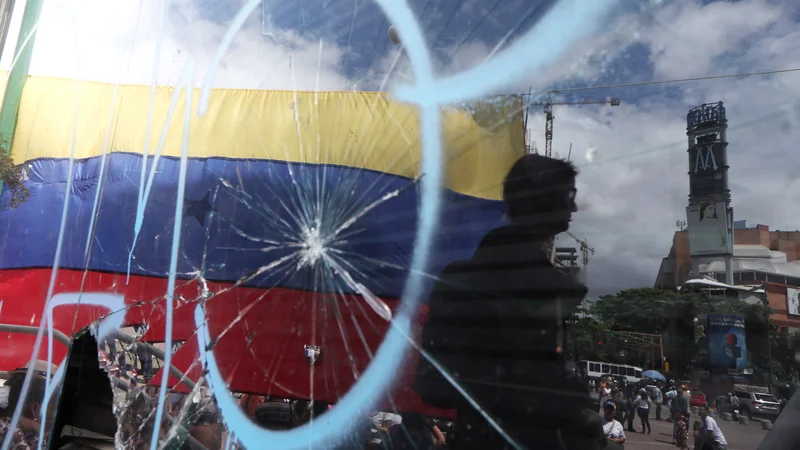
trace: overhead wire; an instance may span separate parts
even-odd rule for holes
[[[650,85],[667,84],[696,81],[753,76],[768,75],[796,72],[800,72],[800,68],[792,68],[790,69],[782,69],[766,71],[737,73],[733,74],[715,75],[666,80],[657,80],[641,82],[603,85],[599,85],[547,90],[550,92],[559,93],[563,92],[589,90],[606,89],[624,87],[633,87]],[[540,93],[522,94],[522,96],[531,95],[540,95]]]

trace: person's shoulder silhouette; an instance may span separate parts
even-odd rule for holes
[[[503,193],[509,224],[490,231],[481,241],[470,260],[453,262],[442,271],[430,298],[428,319],[423,329],[422,347],[453,375],[491,415],[501,417],[506,425],[513,428],[517,419],[522,420],[516,434],[524,441],[531,424],[525,417],[541,414],[541,423],[554,431],[566,420],[574,426],[583,420],[580,414],[589,393],[576,377],[570,377],[564,366],[563,353],[565,320],[586,295],[586,288],[571,275],[554,267],[545,248],[546,243],[557,234],[567,230],[573,213],[578,210],[575,203],[577,170],[571,163],[538,155],[525,155],[513,165],[504,182]],[[415,389],[427,403],[441,407],[459,407],[459,417],[469,416],[469,408],[461,395],[423,358],[418,365]],[[535,394],[536,387],[549,389],[548,398]],[[570,392],[564,399],[556,396],[553,389]]]

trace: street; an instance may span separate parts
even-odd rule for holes
[[[728,450],[755,450],[768,432],[761,429],[760,421],[756,418],[747,425],[741,425],[737,422],[723,420],[714,416],[728,443]],[[637,432],[626,432],[625,450],[661,450],[675,448],[672,444],[672,422],[658,421],[651,417],[652,434],[648,435]],[[638,432],[640,425],[638,419],[633,423]],[[690,449],[693,445],[690,429]]]

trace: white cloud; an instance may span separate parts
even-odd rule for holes
[[[578,197],[581,210],[576,216],[572,231],[587,238],[597,252],[589,266],[589,283],[593,297],[625,288],[651,286],[662,259],[669,252],[676,220],[684,218],[688,195],[688,165],[685,118],[689,108],[708,102],[724,101],[727,112],[731,191],[736,218],[769,225],[774,229],[800,228],[800,211],[794,194],[800,182],[800,159],[794,151],[800,136],[800,73],[774,76],[725,79],[657,87],[658,92],[633,105],[623,103],[621,107],[555,107],[554,150],[565,154],[570,142],[573,146],[573,158],[581,168]],[[798,27],[791,14],[767,0],[752,0],[733,4],[721,2],[702,7],[689,2],[674,3],[655,15],[662,19],[641,30],[641,40],[651,46],[654,79],[687,76],[706,76],[738,70],[748,71],[800,67],[793,31]],[[543,115],[538,114],[529,120],[535,137],[543,149]],[[582,156],[589,146],[597,149],[592,163],[586,161]],[[601,98],[604,91],[586,93]],[[747,51],[739,50],[747,38]]]
[[[720,59],[729,53],[734,53],[754,42],[763,43],[765,37],[774,37],[769,29],[780,21],[784,11],[781,5],[759,0],[747,0],[733,3],[717,2],[701,6],[694,2],[679,2],[671,3],[654,15],[654,25],[642,32],[642,40],[649,43],[652,51],[651,58],[657,77],[670,79],[675,78],[701,76],[718,71],[721,63]]]
[[[396,45],[374,64],[374,66],[369,68],[366,75],[359,83],[359,88],[371,90],[379,89],[383,86],[384,90],[389,89],[397,83],[413,83],[413,71],[409,61],[400,45]],[[450,47],[442,52],[447,57],[433,60],[434,72],[439,76],[447,76],[476,67],[488,57],[492,49],[482,41],[470,41],[454,47]]]
[[[31,74],[75,78],[76,64],[79,64],[81,79],[115,83],[122,73],[122,83],[150,84],[156,66],[155,59],[160,1],[117,0],[113,1],[93,0],[74,2],[67,0],[45,1],[30,70]],[[275,30],[278,42],[291,43],[291,49],[261,35],[260,10],[257,10],[236,37],[223,60],[212,85],[225,88],[327,90],[347,89],[350,85],[342,66],[342,50],[333,43],[313,40],[290,30]],[[199,10],[195,2],[188,0],[168,1],[158,62],[158,84],[174,86],[188,58],[193,57],[196,63],[196,86],[203,82],[228,24],[219,24],[205,18],[213,15]],[[9,38],[15,37],[19,28],[23,6],[18,4],[13,18]],[[229,3],[217,7],[229,15],[240,8],[242,2],[234,6]],[[9,68],[12,54],[9,49],[3,56],[2,67]]]

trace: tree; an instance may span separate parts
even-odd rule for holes
[[[590,317],[581,317],[574,320],[569,328],[567,350],[571,353],[574,360],[599,360],[604,361],[617,362],[608,345],[603,346],[603,342],[606,332],[606,325]]]
[[[27,200],[29,193],[27,189],[22,182],[23,176],[23,168],[14,164],[13,160],[7,151],[8,142],[4,140],[0,140],[0,178],[3,182],[10,195],[9,207],[15,208]]]
[[[766,318],[771,311],[760,304],[750,304],[740,300],[698,293],[681,294],[657,289],[643,288],[622,291],[614,295],[603,296],[586,309],[586,315],[596,322],[582,326],[576,324],[581,341],[575,346],[590,355],[611,355],[610,362],[626,362],[618,359],[626,359],[604,337],[593,342],[604,342],[605,348],[601,350],[586,348],[586,334],[597,333],[598,328],[605,331],[626,331],[662,335],[665,355],[674,368],[687,368],[696,356],[697,348],[694,338],[694,318],[704,314],[737,314],[745,317],[747,346],[757,367],[767,367],[766,354]]]
[[[774,376],[781,381],[794,381],[798,368],[800,368],[800,353],[800,334],[796,333],[790,333],[785,329],[779,332],[773,328],[771,331],[773,371]]]

